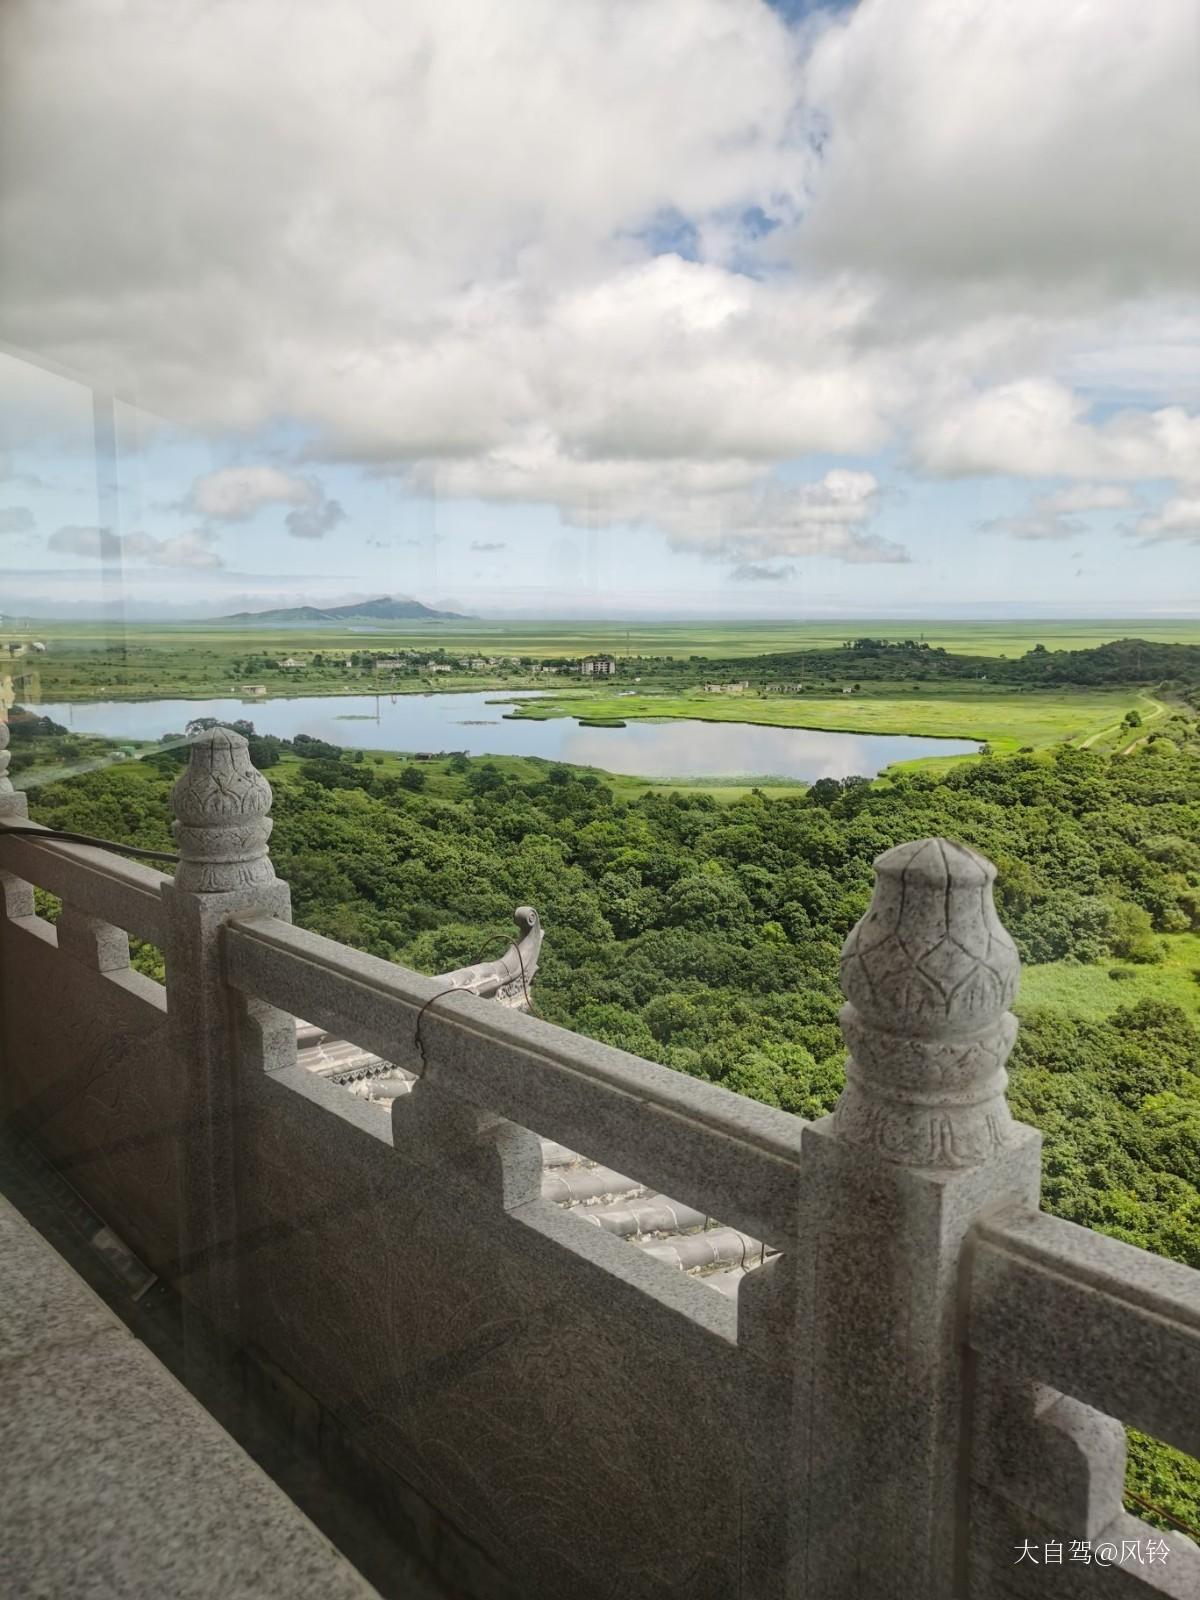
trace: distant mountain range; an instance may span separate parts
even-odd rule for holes
[[[433,609],[409,597],[381,597],[351,604],[322,608],[310,605],[272,609],[255,612],[246,611],[215,619],[221,621],[256,623],[296,623],[321,624],[354,621],[368,622],[409,621],[477,620],[464,614]]]

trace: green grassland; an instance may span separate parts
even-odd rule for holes
[[[1162,964],[1138,966],[1114,962],[1091,966],[1064,961],[1023,967],[1017,1013],[1044,1005],[1097,1021],[1119,1008],[1147,998],[1177,1004],[1194,1019],[1200,1020],[1200,935],[1191,932],[1158,936],[1164,954]]]
[[[167,652],[179,659],[229,662],[250,653],[371,649],[445,649],[470,653],[569,658],[596,652],[624,655],[731,658],[808,649],[838,648],[845,640],[865,635],[891,640],[917,638],[955,652],[988,656],[1019,656],[1041,642],[1048,649],[1083,649],[1131,635],[1151,641],[1200,644],[1200,618],[1155,620],[1142,619],[954,622],[853,619],[783,622],[547,622],[525,623],[466,621],[354,627],[201,623],[107,625],[99,622],[34,622],[0,627],[0,642],[36,637],[50,644],[50,659],[58,652],[127,650],[155,655]]]
[[[760,785],[732,784],[725,780],[645,778],[572,764],[571,772],[592,775],[622,800],[632,800],[651,792],[705,794],[721,804],[730,804],[746,796],[752,786],[768,797],[795,796],[807,787],[803,782],[778,780]],[[563,764],[545,758],[497,754],[469,758],[473,765],[489,765],[518,783],[543,781],[549,768]],[[444,800],[460,800],[464,792],[463,777],[452,767],[450,758],[438,758],[418,763],[426,778],[425,795]],[[413,764],[411,757],[397,752],[364,751],[364,758],[381,775],[394,775]],[[268,776],[273,788],[296,782],[300,775],[300,759],[288,753],[269,769]]]
[[[625,719],[688,718],[869,734],[899,734],[980,740],[989,743],[997,754],[1013,753],[1026,745],[1036,750],[1064,740],[1087,744],[1102,737],[1117,742],[1126,711],[1138,709],[1145,727],[1164,713],[1160,702],[1136,689],[1079,689],[1069,688],[1014,690],[1010,687],[964,689],[960,684],[928,685],[910,691],[892,682],[875,685],[865,682],[861,691],[846,695],[804,694],[799,696],[719,695],[697,690],[679,694],[615,696],[577,693],[519,704],[516,716],[539,719],[556,716],[620,717]],[[963,757],[933,758],[940,766]]]

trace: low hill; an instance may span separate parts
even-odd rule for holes
[[[707,663],[713,674],[776,680],[852,680],[929,682],[939,680],[973,680],[1038,687],[1179,683],[1186,686],[1200,684],[1200,646],[1125,638],[1078,650],[1050,650],[1039,644],[1019,657],[971,656],[912,640],[891,640],[866,637],[847,641],[842,648],[746,656]]]
[[[433,609],[411,598],[383,596],[377,598],[345,605],[322,608],[310,605],[288,608],[278,608],[255,612],[242,612],[217,619],[221,621],[251,623],[302,623],[319,624],[352,621],[476,620],[464,614]]]

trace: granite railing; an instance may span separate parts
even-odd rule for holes
[[[0,1077],[10,1129],[35,1144],[151,1269],[177,1289],[195,1328],[214,1329],[272,1382],[362,1490],[470,1594],[619,1600],[949,1600],[953,1597],[1200,1595],[1200,1552],[1182,1533],[1159,1533],[1123,1511],[1124,1423],[1200,1455],[1200,1274],[1039,1213],[1040,1135],[1012,1119],[1004,1097],[1019,963],[991,902],[992,866],[944,839],[903,845],[878,859],[876,898],[843,952],[848,1085],[834,1114],[812,1124],[480,998],[522,999],[526,941],[501,974],[428,978],[294,927],[268,852],[270,791],[237,735],[217,728],[197,741],[174,795],[180,863],[173,879],[99,850],[10,833],[25,812],[0,773]],[[727,1297],[543,1198],[541,1137],[561,1142],[763,1242],[773,1253]],[[417,1075],[387,1114],[296,1065],[296,1015]],[[163,951],[165,987],[130,969],[127,934]],[[62,900],[56,927],[34,914],[34,883]]]

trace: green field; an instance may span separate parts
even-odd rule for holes
[[[231,625],[227,623],[127,624],[120,628],[102,623],[31,622],[0,627],[0,643],[34,636],[51,644],[51,650],[105,650],[125,643],[130,649],[231,657],[253,651],[437,648],[494,654],[572,657],[589,654],[735,657],[839,647],[844,640],[864,636],[895,640],[917,638],[955,652],[986,656],[1021,655],[1040,642],[1050,649],[1083,649],[1128,636],[1154,641],[1200,644],[1200,618],[1155,620],[1143,619],[951,622],[862,619],[783,622],[498,622],[418,623],[401,626],[320,627]]]
[[[591,773],[621,800],[633,800],[646,793],[666,791],[687,794],[704,794],[724,805],[745,797],[751,786],[720,780],[693,779],[689,780],[643,778],[574,764],[570,770],[577,774]],[[498,754],[471,758],[473,764],[489,764],[514,781],[524,783],[543,781],[549,768],[562,764],[542,758]],[[461,798],[463,789],[462,777],[454,772],[447,757],[420,763],[427,780],[424,792],[431,797],[454,801]],[[414,763],[409,755],[390,752],[364,751],[364,759],[381,774],[397,774]],[[301,762],[297,757],[286,753],[267,775],[274,789],[299,780]],[[755,786],[767,797],[797,796],[807,787],[801,782],[777,782]],[[51,773],[38,773],[39,781],[51,781]],[[62,771],[55,771],[53,777],[67,775]],[[118,764],[98,761],[98,765]]]
[[[1159,935],[1165,956],[1161,965],[1136,966],[1114,961],[1099,965],[1058,962],[1023,967],[1017,1012],[1045,1005],[1096,1020],[1108,1016],[1119,1007],[1131,1005],[1142,999],[1154,999],[1178,1005],[1194,1018],[1200,1020],[1200,935],[1193,933]],[[1117,979],[1109,975],[1114,970],[1123,975]]]
[[[360,629],[203,625],[135,625],[108,637],[99,624],[44,624],[37,630],[47,649],[4,658],[0,668],[0,702],[27,704],[113,699],[239,697],[253,721],[253,684],[267,697],[560,688],[551,699],[523,704],[517,715],[535,718],[571,716],[599,726],[635,719],[684,718],[858,734],[904,735],[978,741],[1000,756],[1066,741],[1103,750],[1123,749],[1147,735],[1167,711],[1162,702],[1134,687],[1040,689],[968,679],[864,682],[851,694],[825,684],[799,694],[708,694],[700,687],[678,688],[678,677],[701,679],[706,664],[666,669],[648,662],[625,672],[624,683],[641,682],[632,695],[535,675],[530,663],[540,657],[571,656],[603,650],[684,657],[702,651],[708,659],[801,648],[828,648],[865,633],[894,638],[919,637],[957,651],[1018,654],[1040,642],[1051,648],[1095,646],[1133,629],[1151,639],[1200,643],[1200,622],[1149,623],[1109,622],[907,624],[883,623],[663,624],[636,629],[602,624],[411,624],[402,628]],[[480,654],[497,664],[474,671],[463,663],[435,674],[424,664],[393,672],[370,654],[414,647]],[[974,756],[947,754],[915,762],[933,773]],[[1135,731],[1123,725],[1124,715],[1136,708],[1143,722]],[[0,639],[28,642],[34,634],[10,629]]]
[[[708,694],[701,690],[677,694],[616,696],[574,693],[521,704],[517,715],[538,719],[553,716],[619,717],[626,719],[686,718],[870,734],[899,734],[980,740],[1000,755],[1070,740],[1083,744],[1118,739],[1124,713],[1137,708],[1146,727],[1165,713],[1160,702],[1135,689],[963,689],[960,685],[924,686],[914,693],[893,682],[864,686],[862,691],[847,695],[758,696]],[[939,764],[961,758],[933,758]]]

